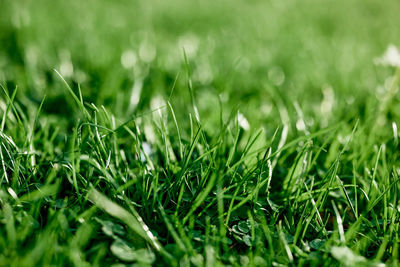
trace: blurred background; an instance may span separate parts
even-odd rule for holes
[[[18,87],[18,101],[29,110],[29,103],[40,103],[44,95],[48,96],[42,112],[56,116],[59,123],[68,125],[79,114],[73,114],[73,99],[68,96],[65,86],[54,70],[58,71],[77,93],[79,85],[86,102],[105,106],[122,120],[164,105],[170,99],[181,120],[188,120],[187,111],[191,109],[188,82],[191,78],[198,107],[204,123],[211,129],[217,124],[220,105],[224,110],[224,116],[237,109],[256,127],[270,123],[274,126],[291,119],[293,113],[302,114],[308,127],[319,128],[334,122],[366,117],[369,112],[375,112],[374,107],[379,98],[379,88],[391,74],[391,70],[376,66],[373,59],[383,54],[389,44],[400,44],[400,1],[347,0],[327,1],[308,0],[302,1],[291,0],[213,1],[206,0],[140,1],[119,0],[115,1],[95,0],[80,1],[26,0],[14,1],[0,0],[0,83],[10,92]],[[188,68],[185,63],[184,50],[187,56]]]

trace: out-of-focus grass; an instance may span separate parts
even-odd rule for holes
[[[49,1],[0,1],[0,82],[2,86],[0,152],[0,265],[107,265],[120,263],[191,265],[356,265],[397,264],[399,215],[397,194],[399,169],[397,125],[400,117],[398,91],[399,70],[377,63],[389,44],[400,45],[400,3],[396,1],[259,1],[157,1]]]

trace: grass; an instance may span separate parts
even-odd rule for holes
[[[389,59],[396,60],[397,48],[389,44],[400,45],[398,1],[340,1],[322,3],[313,0],[299,1],[145,1],[12,1],[0,0],[0,121],[0,266],[7,266],[134,266],[163,265],[178,266],[398,266],[400,211],[398,192],[400,187],[399,142],[399,88],[400,68],[383,56],[389,45]]]

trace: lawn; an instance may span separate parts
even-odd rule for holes
[[[108,1],[0,0],[0,266],[392,266],[399,266],[400,220],[400,152],[399,148],[400,100],[400,1],[348,0],[325,1],[311,0],[192,0]]]

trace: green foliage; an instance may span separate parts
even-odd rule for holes
[[[190,266],[385,266],[397,266],[399,262],[399,145],[398,141],[400,58],[399,2],[395,1],[348,1],[322,2],[314,0],[262,1],[160,1],[100,1],[0,0],[0,266],[147,266],[151,265]]]

